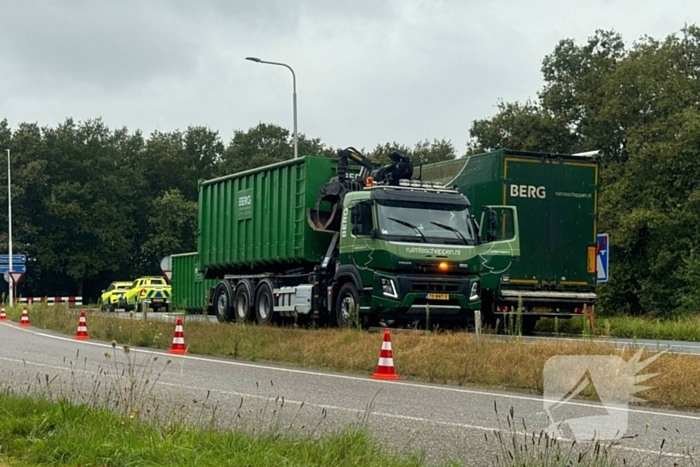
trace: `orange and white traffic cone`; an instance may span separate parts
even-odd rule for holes
[[[30,324],[28,316],[27,305],[24,305],[20,323],[20,326],[24,326],[26,327],[30,326]]]
[[[184,343],[184,335],[181,316],[177,316],[177,320],[172,345],[169,353],[174,354],[186,354],[186,349]]]
[[[384,336],[379,359],[377,370],[375,374],[370,377],[377,379],[397,380],[401,378],[396,374],[395,375],[393,360],[391,345],[391,337],[389,328],[385,328]]]
[[[7,320],[5,307],[3,304],[0,310],[0,321],[4,321]]]
[[[89,338],[87,331],[86,322],[86,318],[85,311],[81,310],[77,332],[74,338],[78,340],[88,340]]]

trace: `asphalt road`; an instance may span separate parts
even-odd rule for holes
[[[156,381],[150,407],[165,417],[171,408],[178,419],[205,420],[215,406],[217,422],[224,426],[261,430],[274,426],[297,433],[320,432],[361,423],[393,450],[401,452],[424,450],[430,463],[453,460],[476,466],[490,465],[500,450],[493,436],[499,420],[506,427],[505,413],[512,407],[518,420],[517,431],[524,433],[520,419],[524,419],[528,432],[538,432],[549,424],[541,397],[522,394],[400,381],[379,381],[360,376],[338,374],[198,356],[173,356],[148,349],[131,349],[128,357],[132,359],[133,379]],[[38,391],[48,379],[51,392],[66,391],[74,397],[79,393],[88,394],[99,379],[106,379],[101,390],[120,377],[122,365],[114,362],[124,360],[123,351],[106,343],[94,341],[80,341],[35,328],[20,328],[16,323],[4,322],[0,326],[0,382],[21,392],[31,387]],[[700,414],[667,411],[635,406],[627,411],[631,439],[626,439],[612,452],[632,465],[649,464],[658,457],[659,447],[665,438],[664,449],[670,457],[659,465],[669,465],[680,460],[684,449],[693,448],[700,452]],[[600,414],[600,406],[593,403],[573,402],[565,405],[562,410],[575,416]],[[157,376],[168,357],[173,361]],[[494,403],[498,403],[500,418],[494,412]],[[153,356],[160,358],[153,364]],[[209,408],[202,408],[205,400]]]

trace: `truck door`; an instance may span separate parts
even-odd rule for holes
[[[551,189],[549,189],[553,174],[550,167],[545,158],[512,156],[504,159],[504,177],[505,183],[503,193],[503,205],[513,205],[518,208],[520,228],[523,233],[521,240],[521,256],[519,261],[512,264],[509,279],[509,283],[515,286],[530,286],[538,284],[552,276],[552,268],[548,258],[551,241],[551,235],[554,230],[551,223],[556,221],[551,218]]]
[[[588,248],[595,245],[596,230],[597,164],[587,161],[578,161],[564,158],[532,157],[512,156],[504,160],[504,204],[514,205],[518,207],[520,226],[523,233],[521,240],[521,261],[513,264],[509,282],[514,286],[542,285],[585,286],[593,276],[588,267]]]

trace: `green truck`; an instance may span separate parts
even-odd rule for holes
[[[597,201],[599,164],[597,153],[574,155],[550,154],[503,150],[422,166],[422,179],[440,182],[453,187],[470,199],[474,212],[489,204],[513,205],[518,209],[521,232],[520,242],[521,254],[517,262],[513,262],[506,271],[499,271],[493,276],[484,275],[482,282],[482,312],[493,324],[496,318],[517,310],[520,301],[524,328],[532,328],[540,317],[570,317],[582,314],[585,306],[590,311],[596,302]]]
[[[421,321],[429,310],[431,320],[441,316],[470,319],[481,306],[481,275],[498,276],[494,271],[503,270],[520,254],[517,208],[499,203],[473,210],[468,197],[441,184],[413,179],[412,161],[397,152],[390,155],[392,163],[379,168],[353,148],[338,150],[338,159],[306,156],[199,183],[198,252],[172,257],[174,302],[186,300],[193,308],[206,297],[205,308],[222,322],[255,320],[262,325],[278,318],[313,318],[345,327],[356,320],[363,324]],[[178,287],[178,261],[183,267],[183,287]],[[185,289],[184,282],[197,282],[203,287]]]

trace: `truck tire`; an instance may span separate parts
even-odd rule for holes
[[[221,281],[217,286],[214,297],[214,309],[218,322],[227,322],[231,320],[231,302],[232,292],[230,283],[226,281]]]
[[[255,312],[256,320],[259,325],[263,325],[268,324],[272,321],[273,313],[274,299],[272,287],[268,281],[264,280],[258,285],[255,297]]]
[[[350,324],[352,315],[355,311],[356,306],[359,303],[357,287],[351,282],[345,282],[340,288],[337,295],[335,307],[333,315],[335,325],[339,327],[348,327]]]
[[[522,330],[523,334],[527,335],[531,335],[534,333],[536,325],[539,320],[539,316],[522,316]]]
[[[233,311],[235,319],[238,323],[243,323],[249,320],[251,316],[251,311],[253,307],[253,287],[251,282],[247,279],[242,279],[237,283],[233,297]]]

